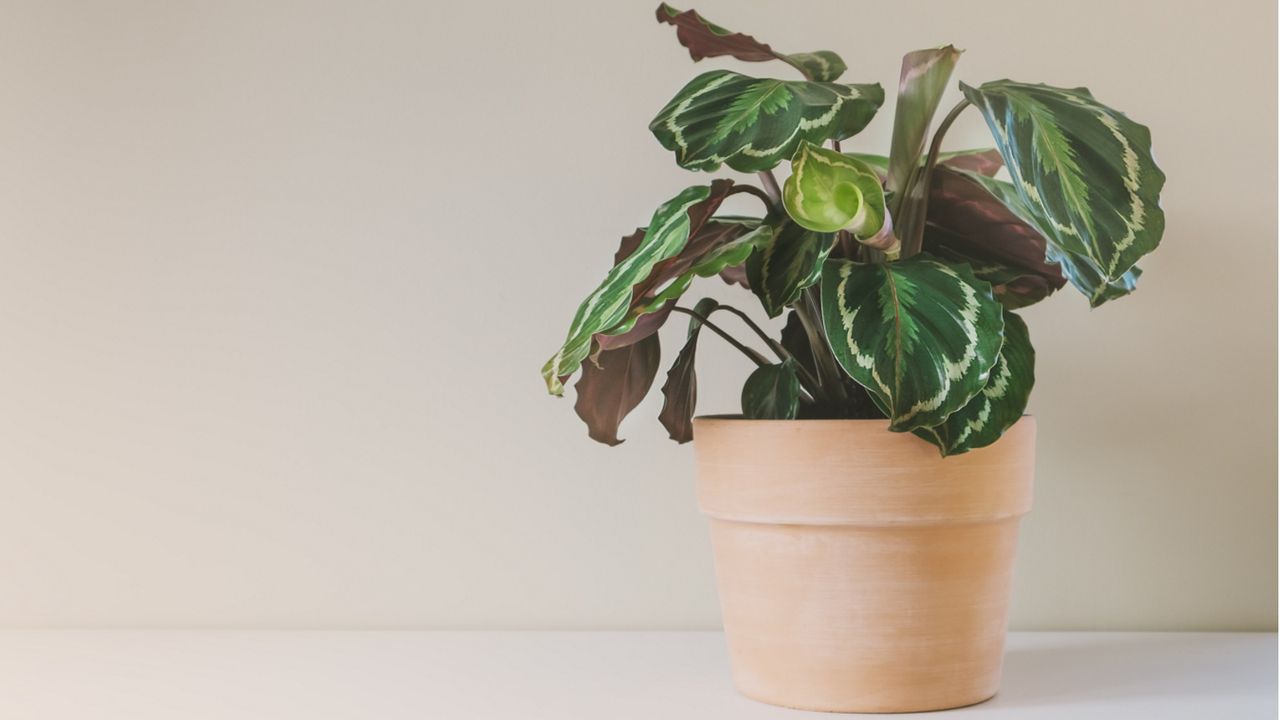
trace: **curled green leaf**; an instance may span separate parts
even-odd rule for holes
[[[783,200],[788,214],[803,227],[819,232],[833,232],[846,229],[858,240],[874,237],[884,227],[886,215],[884,194],[879,177],[871,166],[858,159],[807,142],[801,144],[792,160],[792,172],[783,186]]]

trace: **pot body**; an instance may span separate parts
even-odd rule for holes
[[[999,686],[1018,521],[1030,508],[1034,463],[1035,419],[1024,416],[993,446],[942,459],[935,447],[910,434],[889,432],[887,420],[756,421],[733,418],[697,418],[695,424],[699,506],[710,521],[717,580],[735,686],[748,697],[781,706],[837,712],[912,712],[958,707],[990,699]]]

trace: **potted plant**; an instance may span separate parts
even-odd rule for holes
[[[928,133],[961,51],[949,46],[912,52],[904,57],[888,156],[842,153],[840,143],[865,128],[885,99],[881,85],[838,83],[847,65],[832,51],[791,54],[663,4],[656,17],[671,26],[694,60],[725,55],[747,62],[782,61],[804,79],[764,79],[720,69],[700,74],[677,93],[649,125],[654,136],[686,170],[756,172],[761,186],[725,179],[692,185],[660,205],[647,225],[621,239],[612,270],[577,310],[565,341],[541,370],[549,392],[560,395],[568,378],[578,372],[576,409],[597,441],[616,445],[618,425],[653,386],[659,365],[659,329],[674,313],[689,317],[687,335],[666,376],[659,420],[678,443],[696,438],[699,505],[711,521],[716,570],[735,683],[748,696],[780,705],[832,711],[918,711],[960,706],[988,699],[998,689],[1017,521],[1030,508],[1035,424],[1023,414],[1033,382],[1034,353],[1019,310],[1071,283],[1094,307],[1132,292],[1140,272],[1135,263],[1158,245],[1164,227],[1158,198],[1165,178],[1153,161],[1148,130],[1095,99],[1089,91],[1002,80],[960,87],[964,98]],[[695,348],[706,329],[730,343],[756,365],[743,386],[740,416],[695,418]],[[680,304],[694,279],[718,277],[751,290],[770,318],[786,317],[780,335],[774,338],[739,309],[710,300]],[[970,107],[984,117],[994,138],[994,149],[941,152],[942,139],[957,116]],[[762,205],[755,216],[716,214],[735,193],[755,196]],[[747,337],[732,336],[720,319],[734,316]],[[790,173],[780,185],[773,174],[786,163]]]

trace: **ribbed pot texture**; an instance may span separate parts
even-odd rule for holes
[[[786,707],[839,712],[909,712],[961,707],[991,698],[999,687],[1018,522],[1030,508],[1034,467],[1035,419],[1024,416],[993,446],[942,459],[934,446],[908,433],[891,433],[883,420],[813,420],[767,421],[711,417],[694,420],[699,509],[709,517],[719,593],[735,685],[747,697]]]

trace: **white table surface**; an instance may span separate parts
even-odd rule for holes
[[[732,690],[721,633],[708,632],[398,632],[234,631],[0,631],[0,719],[233,720],[326,720],[332,718],[443,720],[629,720],[832,718],[836,716],[775,708],[742,698]],[[1277,641],[1275,634],[1201,633],[1016,633],[1010,636],[1003,689],[988,703],[949,712],[954,718],[1227,719],[1276,718]]]

